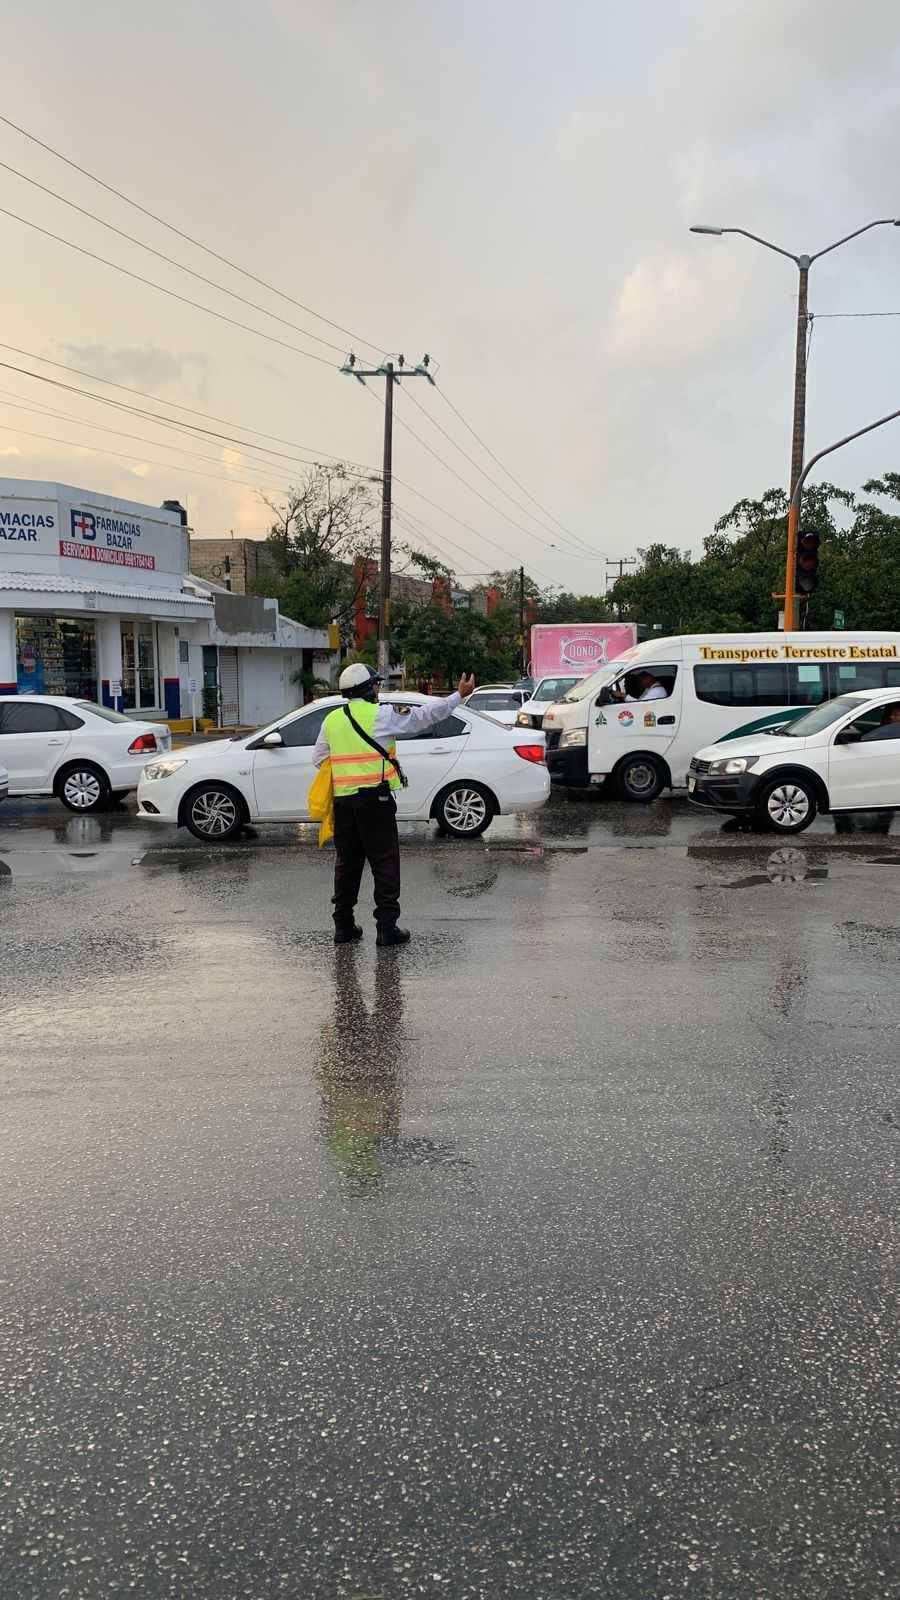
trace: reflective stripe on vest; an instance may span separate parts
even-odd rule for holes
[[[324,722],[323,730],[330,752],[335,798],[350,796],[364,788],[375,787],[385,780],[393,791],[402,786],[394,768],[386,763],[357,733],[344,710],[341,706],[330,713]],[[376,703],[354,701],[352,708],[354,718],[371,737],[375,737],[374,728],[379,707]],[[392,741],[383,746],[393,758],[396,753],[396,744]]]

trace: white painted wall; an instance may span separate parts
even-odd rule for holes
[[[239,651],[240,705],[241,723],[258,725],[273,721],[298,703],[298,692],[290,683],[290,674],[285,657],[291,653],[275,649],[245,648]]]

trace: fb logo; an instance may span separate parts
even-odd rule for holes
[[[73,509],[70,513],[72,536],[87,541],[94,541],[96,537],[96,527],[94,514]]]

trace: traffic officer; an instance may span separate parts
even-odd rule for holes
[[[342,672],[338,685],[345,702],[325,718],[313,752],[313,763],[318,767],[330,754],[335,798],[335,849],[334,902],[335,944],[348,943],[363,936],[353,917],[366,860],[373,873],[378,946],[405,944],[411,938],[408,931],[399,927],[400,859],[394,795],[405,783],[396,755],[396,735],[410,739],[448,716],[475,687],[474,677],[461,677],[456,693],[400,708],[377,700],[381,679],[364,664],[353,664]]]

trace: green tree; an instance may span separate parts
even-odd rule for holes
[[[300,484],[290,490],[284,503],[265,500],[274,517],[267,543],[275,575],[257,584],[257,591],[275,595],[284,614],[316,628],[336,619],[348,637],[353,608],[361,586],[358,564],[372,560],[376,549],[377,510],[369,485],[353,475],[343,463],[311,465]]]
[[[577,595],[572,592],[562,591],[555,594],[548,593],[541,597],[538,604],[538,622],[588,622],[613,620],[614,612],[607,598],[596,595]]]
[[[411,678],[438,678],[452,684],[464,672],[473,671],[479,680],[508,674],[513,668],[515,646],[510,634],[508,618],[483,617],[468,609],[448,611],[433,601],[423,606],[396,606],[393,627],[394,654],[404,659]]]

